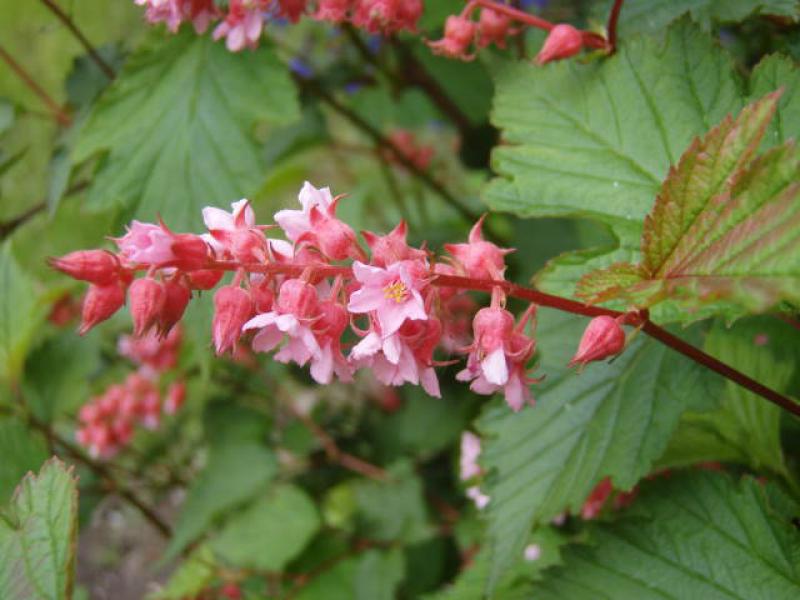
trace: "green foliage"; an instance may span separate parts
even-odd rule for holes
[[[23,479],[13,497],[9,508],[0,513],[0,597],[9,600],[68,600],[72,595],[77,529],[77,496],[76,481],[70,469],[54,457],[44,465],[37,476],[30,473]]]
[[[0,468],[0,502],[4,502],[10,497],[18,482],[28,472],[36,469],[47,459],[47,449],[45,441],[42,436],[32,430],[19,418],[8,416],[0,416]]]
[[[390,600],[396,597],[395,590],[404,575],[403,554],[397,549],[388,551],[368,550],[359,556],[343,560],[303,587],[293,597],[299,600]]]
[[[0,321],[0,385],[4,382],[15,383],[24,364],[25,357],[34,335],[45,315],[33,282],[17,263],[13,254],[10,241],[0,245]]]
[[[703,598],[790,599],[800,595],[800,534],[790,521],[800,508],[770,484],[763,485],[749,477],[736,483],[726,474],[694,472],[643,485],[642,495],[617,521],[596,526],[590,545],[572,546],[564,551],[564,566],[547,572],[544,581],[535,587],[535,597],[545,599],[599,599],[630,600]]]
[[[301,488],[289,485],[278,485],[270,488],[266,495],[257,497],[250,506],[230,518],[210,546],[221,558],[238,567],[258,569],[274,572],[280,571],[301,551],[318,529],[320,521],[314,502]]]
[[[253,135],[255,126],[262,122],[285,124],[299,116],[295,91],[285,69],[268,48],[237,56],[205,37],[185,31],[174,36],[153,35],[127,62],[124,70],[96,105],[80,135],[73,158],[77,163],[97,153],[108,152],[92,185],[88,201],[95,206],[121,205],[134,208],[139,215],[148,220],[158,213],[177,230],[196,229],[200,224],[202,206],[211,205],[223,206],[255,191],[264,177],[259,147]]]
[[[216,574],[216,567],[213,553],[207,545],[203,545],[191,553],[187,559],[176,569],[163,589],[147,596],[147,600],[180,600],[197,595],[213,582]]]
[[[491,473],[484,491],[490,496],[488,536],[493,549],[491,579],[495,583],[521,552],[531,526],[547,522],[563,512],[579,509],[593,487],[606,476],[611,477],[615,488],[627,490],[651,470],[655,461],[663,452],[682,412],[688,409],[706,410],[714,406],[719,394],[719,378],[651,340],[638,338],[611,364],[592,364],[581,374],[564,368],[574,351],[585,319],[568,317],[541,310],[538,339],[543,358],[541,370],[548,377],[536,392],[537,405],[514,414],[505,406],[493,405],[480,420],[480,428],[487,436],[482,463]]]

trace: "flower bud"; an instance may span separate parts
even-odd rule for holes
[[[501,48],[505,48],[505,41],[508,34],[511,21],[509,17],[494,10],[485,8],[481,12],[478,27],[478,31],[479,37],[478,42],[478,46],[482,48],[494,43]]]
[[[284,282],[281,286],[277,302],[277,308],[279,312],[291,314],[298,318],[310,318],[316,316],[319,302],[316,290],[312,285],[299,279],[291,279]]]
[[[268,312],[272,310],[274,303],[274,294],[271,288],[270,279],[264,278],[260,281],[256,282],[251,282],[250,289],[250,294],[254,304],[255,312],[260,314]]]
[[[163,306],[158,318],[158,331],[163,338],[181,319],[191,298],[191,291],[183,284],[175,280],[164,281],[163,287],[165,294],[165,298]]]
[[[590,362],[601,360],[620,353],[625,347],[625,333],[618,321],[610,316],[598,316],[591,321],[584,332],[577,351],[568,366],[584,365]]]
[[[348,13],[354,0],[319,0],[317,11],[314,13],[313,18],[320,20],[325,20],[337,23],[345,21]]]
[[[102,286],[98,285],[91,285],[83,301],[82,314],[82,319],[79,331],[79,335],[84,335],[95,326],[111,317],[116,311],[124,305],[125,301],[125,294],[122,288],[116,283]]]
[[[310,213],[310,223],[314,231],[314,235],[318,246],[324,256],[331,260],[360,259],[365,255],[358,246],[355,234],[351,227],[335,217],[324,214],[315,206]]]
[[[445,25],[444,38],[433,42],[428,42],[428,44],[435,54],[466,60],[471,60],[475,57],[466,54],[467,49],[474,39],[477,25],[468,18],[455,15],[452,15],[447,18]]]
[[[152,278],[146,277],[135,280],[129,288],[130,310],[134,325],[134,335],[141,336],[158,322],[166,301],[166,292],[163,285]]]
[[[488,354],[501,347],[511,339],[514,326],[514,317],[509,311],[499,308],[488,307],[480,310],[476,313],[473,323],[473,328],[475,340],[479,347],[484,353]]]
[[[171,384],[168,389],[164,404],[164,413],[170,415],[174,414],[181,408],[185,401],[186,395],[186,383],[182,380],[178,380]]]
[[[543,65],[554,60],[559,60],[573,56],[580,52],[583,44],[583,37],[580,31],[568,24],[558,24],[551,30],[546,39],[542,48],[536,58],[537,64]]]
[[[181,270],[192,271],[201,268],[207,264],[208,260],[208,245],[201,237],[193,234],[176,234],[173,239],[171,249],[174,256],[172,265]]]
[[[191,289],[198,290],[211,290],[217,285],[224,275],[224,271],[212,269],[202,269],[189,272],[187,275]]]
[[[249,294],[243,289],[237,286],[229,285],[221,288],[215,293],[214,298],[215,311],[212,324],[212,335],[217,355],[221,354],[233,348],[241,335],[242,327],[249,319],[253,311],[253,303]]]
[[[106,250],[85,250],[72,252],[62,257],[50,258],[48,262],[50,266],[73,278],[102,286],[111,284],[117,279],[120,265],[116,256]]]

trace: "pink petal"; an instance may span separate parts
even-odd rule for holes
[[[441,398],[441,394],[438,379],[434,369],[431,367],[427,367],[420,371],[420,382],[424,390],[431,396],[437,398]]]
[[[329,343],[321,351],[317,357],[312,360],[310,371],[312,377],[317,383],[325,385],[330,383],[332,379],[334,363],[332,350]]]
[[[354,347],[351,352],[350,357],[353,360],[358,360],[373,356],[381,349],[382,343],[379,335],[375,332],[371,332]]]
[[[272,312],[266,312],[258,315],[246,322],[242,328],[243,330],[247,330],[265,327],[274,324],[278,313]]]
[[[203,220],[208,230],[234,230],[234,225],[233,218],[231,214],[219,208],[213,207],[206,207],[202,209]]]
[[[262,328],[262,330],[254,337],[252,344],[253,350],[257,352],[268,352],[274,349],[283,339],[283,333],[273,326]]]

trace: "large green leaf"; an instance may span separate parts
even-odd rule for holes
[[[5,502],[11,495],[20,479],[29,471],[37,469],[47,458],[47,447],[44,438],[36,432],[31,430],[25,423],[16,417],[0,416],[0,470],[0,502]]]
[[[735,120],[729,116],[702,138],[696,138],[666,178],[653,208],[645,219],[642,240],[642,259],[639,264],[617,263],[607,269],[588,273],[579,281],[577,294],[594,302],[621,297],[638,306],[650,307],[668,298],[678,302],[686,309],[694,310],[709,302],[720,304],[719,310],[730,317],[743,311],[763,312],[782,300],[800,302],[800,237],[797,233],[800,222],[800,152],[793,141],[772,149],[754,160],[754,155],[777,108],[777,94],[771,94],[745,108]]]
[[[45,314],[43,306],[39,303],[33,282],[17,263],[13,255],[10,242],[0,245],[0,384],[4,381],[15,382],[23,365],[30,344],[36,330],[41,323]]]
[[[268,48],[234,55],[208,37],[185,31],[175,36],[152,35],[146,44],[131,57],[117,80],[100,98],[81,134],[74,157],[77,162],[99,152],[109,152],[90,190],[90,201],[96,205],[120,204],[134,207],[142,217],[152,221],[159,212],[169,224],[177,228],[197,228],[201,222],[200,208],[208,204],[225,206],[230,202],[256,190],[264,176],[261,152],[253,136],[256,123],[267,122],[286,124],[299,116],[295,90],[284,68]]]
[[[55,458],[46,463],[37,476],[30,474],[23,479],[12,500],[9,509],[0,515],[0,596],[5,600],[66,600],[72,597],[73,576],[77,530],[77,494],[76,481],[71,470]]]
[[[535,587],[535,597],[543,599],[683,600],[688,598],[757,600],[789,600],[800,596],[800,533],[791,523],[800,507],[777,491],[750,478],[734,483],[729,476],[717,473],[694,472],[647,484],[634,505],[618,521],[597,526],[592,545],[571,547],[564,552],[564,566],[547,573],[544,581]]]
[[[324,571],[318,576],[314,578],[296,594],[291,595],[297,600],[391,600],[397,597],[396,589],[404,574],[404,556],[398,548],[386,551],[368,550],[359,556],[335,562],[333,567]]]
[[[545,311],[542,315],[538,338],[543,358],[541,372],[547,375],[544,385],[535,392],[537,405],[515,414],[497,403],[483,416],[479,427],[487,436],[482,464],[491,471],[485,491],[491,498],[489,505],[489,536],[493,549],[492,581],[496,583],[503,572],[520,553],[532,524],[546,522],[566,510],[578,509],[595,485],[605,477],[611,477],[616,489],[629,489],[649,470],[665,448],[682,412],[688,409],[706,410],[713,406],[719,394],[719,378],[654,341],[640,336],[612,364],[592,364],[581,374],[564,368],[575,350],[585,319]]]
[[[753,70],[750,80],[750,95],[748,101],[753,101],[775,90],[781,89],[782,93],[777,114],[770,124],[762,142],[762,151],[772,146],[782,144],[790,139],[795,138],[800,134],[800,70],[790,58],[777,54],[766,57]]]
[[[312,499],[299,487],[288,485],[281,485],[270,489],[265,496],[258,496],[251,505],[228,520],[219,535],[212,543],[212,547],[219,556],[237,567],[250,568],[274,572],[279,571],[305,547],[320,525],[320,519]]]

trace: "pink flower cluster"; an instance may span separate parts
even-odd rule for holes
[[[202,235],[173,233],[163,224],[133,222],[125,235],[114,240],[119,249],[116,254],[102,250],[79,251],[51,261],[51,265],[72,277],[92,283],[83,304],[81,334],[112,315],[128,298],[135,336],[165,337],[182,316],[194,290],[214,288],[225,271],[235,271],[233,280],[215,291],[212,337],[218,355],[236,349],[240,339],[246,336],[255,352],[274,352],[276,361],[310,367],[311,377],[320,384],[351,380],[356,370],[367,369],[384,385],[420,384],[430,396],[441,396],[436,367],[453,364],[453,355],[466,355],[466,365],[455,377],[480,395],[502,394],[515,412],[532,403],[530,367],[536,344],[529,332],[535,324],[536,305],[531,305],[517,320],[505,307],[505,256],[511,251],[483,238],[483,217],[473,227],[466,242],[444,245],[447,255],[437,259],[429,250],[409,246],[404,221],[385,236],[363,230],[364,248],[352,228],[336,216],[339,198],[306,182],[299,194],[300,208],[280,210],[273,218],[287,239],[267,238],[265,231],[274,227],[258,225],[248,200],[233,203],[231,211],[208,207],[202,213],[208,232]],[[573,364],[600,360],[623,350],[625,337],[617,320],[599,316],[588,328]],[[481,309],[468,294],[470,281],[492,290],[490,305]],[[460,286],[446,285],[447,277],[463,282]],[[162,364],[155,350],[149,364]]]
[[[120,353],[138,365],[138,370],[132,373],[121,383],[111,385],[100,395],[92,399],[79,410],[79,427],[76,433],[77,441],[88,450],[93,457],[110,458],[131,442],[137,426],[153,430],[158,428],[163,414],[170,415],[176,413],[184,403],[186,394],[185,382],[180,379],[173,381],[162,395],[159,381],[163,373],[175,367],[181,341],[180,328],[174,328],[165,339],[153,333],[139,338],[124,336],[120,338],[118,348]]]
[[[204,33],[212,23],[217,22],[212,35],[215,40],[225,38],[227,48],[233,52],[257,47],[265,25],[268,21],[277,17],[297,22],[302,15],[310,11],[312,18],[339,23],[347,21],[370,32],[387,34],[403,30],[414,31],[424,8],[422,0],[321,0],[314,2],[307,0],[230,0],[226,9],[218,7],[213,0],[135,0],[136,4],[146,6],[146,19],[152,23],[165,23],[170,31],[176,32],[182,23],[190,21],[198,34]]]

